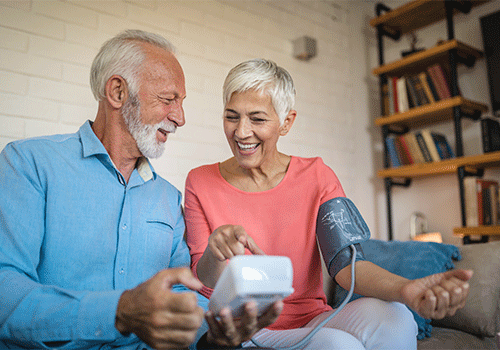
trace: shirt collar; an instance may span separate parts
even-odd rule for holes
[[[88,120],[80,127],[79,132],[83,150],[83,157],[88,157],[100,155],[104,155],[110,164],[116,169],[116,167],[113,163],[107,151],[101,142],[97,137],[91,128],[92,122]],[[147,158],[142,156],[137,162],[136,169],[143,180],[146,182],[152,179],[156,179],[157,174]]]

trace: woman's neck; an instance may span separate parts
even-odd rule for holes
[[[231,158],[219,164],[220,173],[225,180],[233,186],[245,192],[260,192],[269,190],[275,187],[282,181],[286,174],[291,160],[290,156],[280,153],[277,158],[277,159],[270,164],[263,164],[263,166],[252,168],[244,168],[240,166],[234,157]]]

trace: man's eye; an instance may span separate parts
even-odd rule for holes
[[[239,119],[239,118],[240,117],[231,115],[227,115],[226,114],[225,119],[232,121]]]

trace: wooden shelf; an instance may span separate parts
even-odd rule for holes
[[[434,64],[439,63],[445,67],[449,67],[448,58],[450,50],[457,50],[458,56],[466,60],[473,58],[478,59],[484,57],[483,52],[473,47],[456,40],[449,40],[424,51],[418,52],[405,57],[394,62],[383,65],[373,69],[372,73],[375,75],[387,74],[387,75],[399,77],[403,75],[414,74],[422,72],[428,67]]]
[[[455,235],[461,236],[478,235],[485,236],[500,235],[500,226],[480,226],[476,227],[460,227],[454,228],[453,233]]]
[[[445,2],[440,0],[416,0],[408,3],[382,15],[374,18],[370,21],[370,25],[374,27],[381,26],[385,30],[391,33],[395,33],[399,32],[403,34],[419,29],[442,20],[446,18]],[[472,0],[472,6],[479,6],[490,0]],[[456,14],[458,11],[454,10]]]
[[[453,119],[453,107],[460,107],[462,112],[471,114],[477,111],[485,112],[489,109],[486,105],[468,100],[460,96],[457,96],[452,98],[413,108],[405,112],[377,118],[374,123],[378,126],[391,125],[402,127],[418,128],[423,126]]]
[[[500,151],[477,155],[460,157],[434,162],[422,163],[391,168],[381,170],[377,172],[377,176],[381,178],[415,178],[447,174],[456,173],[459,167],[466,167],[468,170],[473,171],[479,169],[495,167],[500,167]]]

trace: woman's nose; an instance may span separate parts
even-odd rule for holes
[[[251,136],[251,126],[249,120],[246,118],[241,118],[238,123],[235,132],[235,136],[236,136],[241,139]]]

